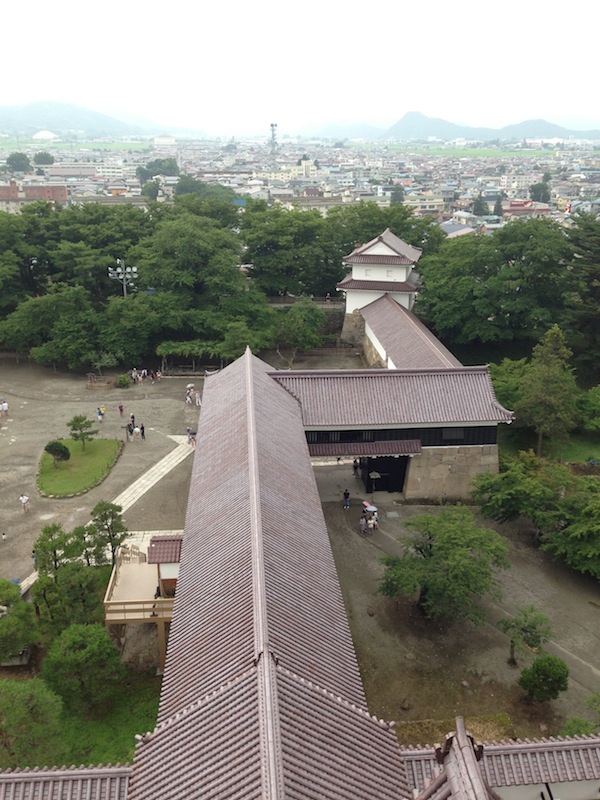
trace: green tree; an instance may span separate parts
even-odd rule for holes
[[[0,662],[18,654],[27,646],[37,642],[38,634],[33,605],[23,600],[21,596],[20,588],[10,581],[0,578]]]
[[[179,170],[176,159],[171,157],[155,159],[147,163],[146,167],[138,167],[136,173],[142,184],[158,175],[175,176],[179,176]]]
[[[477,476],[473,482],[472,498],[478,504],[483,515],[498,522],[508,522],[523,517],[529,519],[538,532],[547,532],[559,525],[565,513],[561,500],[576,487],[577,479],[566,466],[536,458],[532,451],[521,453],[506,463],[500,474],[484,473]]]
[[[520,400],[525,383],[527,379],[529,368],[529,364],[527,359],[513,360],[505,358],[499,364],[491,363],[489,366],[489,370],[497,400],[503,406],[508,409],[513,409]]]
[[[404,203],[405,195],[404,189],[401,185],[397,185],[392,192],[390,198],[390,205],[396,205]]]
[[[22,172],[26,173],[31,171],[31,164],[27,154],[20,152],[13,152],[6,158],[6,166],[10,172]]]
[[[600,385],[596,385],[582,395],[580,407],[581,413],[581,419],[583,427],[586,431],[596,431],[600,430]]]
[[[531,667],[523,669],[517,683],[526,693],[527,701],[546,702],[557,698],[560,693],[567,690],[569,672],[567,664],[555,655],[543,654],[536,658]]]
[[[55,163],[55,159],[49,152],[45,151],[40,151],[35,154],[33,160],[35,165],[51,165]]]
[[[277,347],[277,353],[287,364],[290,369],[297,354],[300,349],[309,349],[319,346],[322,340],[321,332],[325,319],[325,313],[316,306],[314,302],[307,297],[295,303],[289,308],[279,312],[278,324],[276,333]],[[291,354],[287,358],[282,354],[282,350],[288,348]]]
[[[473,205],[472,213],[476,216],[484,216],[489,215],[489,205],[483,199],[480,193],[475,199]]]
[[[53,459],[54,467],[57,468],[59,462],[63,462],[70,459],[70,449],[60,441],[55,440],[48,443],[44,449]]]
[[[578,423],[578,405],[580,394],[569,360],[572,353],[565,344],[565,338],[558,326],[554,325],[534,348],[530,367],[520,401],[515,408],[515,412],[521,423],[533,428],[537,434],[537,456],[541,458],[544,435],[561,442]]]
[[[567,322],[571,318],[570,303],[573,290],[573,281],[566,266],[571,257],[572,250],[563,232],[556,224],[544,219],[517,220],[496,231],[490,236],[464,236],[444,241],[434,254],[423,256],[419,263],[423,284],[417,307],[439,334],[456,342],[537,341],[554,322]]]
[[[547,183],[541,182],[531,185],[529,188],[530,199],[535,202],[545,203],[546,204],[550,202],[550,188]]]
[[[86,441],[90,441],[98,434],[99,430],[97,429],[93,429],[93,421],[85,417],[85,415],[75,415],[67,424],[67,426],[70,430],[70,437],[76,441],[81,441],[83,450],[85,446]]]
[[[160,187],[157,181],[148,181],[143,187],[141,191],[142,195],[150,200],[155,201],[159,195]]]
[[[295,210],[287,211],[278,206],[265,211],[255,212],[251,210],[244,215],[242,223],[242,234],[248,249],[246,256],[252,267],[251,276],[256,285],[269,296],[286,295],[323,295],[334,290],[336,284],[343,275],[341,259],[343,254],[339,252],[331,235],[330,227],[318,211]]]
[[[454,507],[432,514],[416,515],[405,524],[411,534],[405,546],[403,557],[387,557],[383,560],[385,572],[378,591],[387,596],[409,595],[418,592],[418,605],[427,617],[447,620],[468,619],[478,624],[484,620],[484,613],[474,600],[486,594],[498,594],[498,586],[494,570],[508,568],[507,546],[502,537],[491,529],[477,527],[472,512],[465,507]]]
[[[579,213],[573,217],[575,225],[565,232],[574,254],[570,266],[570,276],[574,285],[575,295],[573,306],[573,320],[566,330],[570,331],[570,342],[577,355],[577,361],[585,370],[584,374],[592,378],[591,383],[600,382],[600,370],[598,366],[600,362],[600,220],[593,214]]]
[[[73,538],[72,533],[65,531],[60,523],[50,523],[42,528],[41,532],[34,544],[34,551],[38,573],[55,578],[60,568],[81,554],[79,545]]]
[[[99,624],[72,625],[65,629],[53,642],[42,665],[42,676],[47,685],[62,698],[65,705],[70,708],[96,709],[109,702],[116,686],[124,679],[126,672],[119,659],[119,652],[110,639],[105,627]]]
[[[516,650],[526,650],[538,653],[543,644],[549,641],[552,635],[552,630],[548,617],[534,605],[519,609],[514,617],[500,620],[498,624],[501,630],[509,636],[510,642],[509,664],[516,665]]]
[[[119,546],[127,536],[127,529],[122,520],[122,510],[121,506],[103,501],[100,501],[91,511],[92,521],[86,528],[88,539],[94,550],[102,546],[104,550],[110,549],[112,559],[111,563],[114,567],[116,556],[116,552]]]
[[[81,624],[102,623],[104,615],[103,598],[108,578],[107,569],[88,566],[80,561],[74,560],[64,564],[56,573],[54,578],[47,575],[41,575],[32,588],[32,597],[35,604],[40,625],[50,640],[72,624]]]
[[[563,560],[572,568],[584,574],[589,574],[600,580],[600,485],[595,477],[581,477],[576,480],[575,488],[558,501],[559,511],[556,524],[546,529],[541,546]]]
[[[40,766],[40,764],[52,763],[56,748],[56,742],[60,740],[62,703],[59,697],[47,687],[43,680],[36,678],[24,680],[0,679],[0,770]]]
[[[496,199],[493,209],[493,215],[497,216],[502,217],[504,212],[503,213],[502,197],[500,194]]]

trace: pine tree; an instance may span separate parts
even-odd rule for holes
[[[557,440],[565,439],[578,422],[578,400],[580,392],[576,384],[573,369],[568,365],[572,352],[566,345],[564,335],[558,326],[554,325],[534,348],[528,376],[521,399],[515,409],[517,420],[533,428],[538,435],[536,455],[541,458],[543,438],[547,436]]]

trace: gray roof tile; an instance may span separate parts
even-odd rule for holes
[[[461,424],[468,425],[490,424],[511,421],[514,416],[496,401],[487,366],[443,369],[411,370],[280,371],[271,373],[275,380],[300,401],[305,428],[314,430],[370,427],[405,428],[427,425]]]
[[[151,538],[147,556],[147,563],[168,564],[179,563],[183,536],[162,536],[158,535]]]
[[[463,366],[458,360],[432,333],[414,314],[393,300],[389,295],[385,295],[359,310],[367,324],[384,348],[397,369],[431,369]]]
[[[166,800],[188,796],[190,785],[199,797],[309,798],[323,796],[352,798],[409,797],[393,731],[369,717],[307,446],[298,401],[269,376],[270,368],[247,352],[245,356],[206,382],[189,498],[179,578],[157,726],[137,747],[129,800]]]
[[[132,770],[131,766],[101,766],[30,769],[0,772],[0,800],[126,800],[129,779]]]

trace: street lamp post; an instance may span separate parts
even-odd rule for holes
[[[137,279],[138,272],[136,267],[126,267],[123,259],[116,259],[117,267],[108,267],[108,277],[120,281],[123,289],[123,296],[127,297],[127,286],[129,285],[133,286],[133,282]]]

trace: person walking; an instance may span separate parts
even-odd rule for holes
[[[350,494],[348,489],[345,489],[343,493],[343,506],[344,510],[348,510],[350,507]]]
[[[145,440],[145,427],[143,423],[140,426],[140,431],[141,439],[144,440]]]
[[[359,462],[357,458],[355,458],[353,462],[353,471],[354,477],[358,477],[359,471]]]
[[[124,409],[124,407],[122,403],[120,403],[118,407],[120,417],[123,417]]]
[[[366,535],[367,529],[367,521],[365,516],[361,515],[359,522],[360,531],[362,535]]]
[[[98,407],[97,410],[97,419],[98,423],[102,423],[103,421],[103,416],[100,407]]]
[[[373,534],[373,533],[375,529],[375,521],[372,515],[367,518],[367,529],[369,534]]]
[[[200,393],[197,389],[195,392],[195,405],[199,407],[201,407],[201,398]]]
[[[24,493],[22,493],[19,498],[23,512],[28,512],[29,510],[29,497]]]

